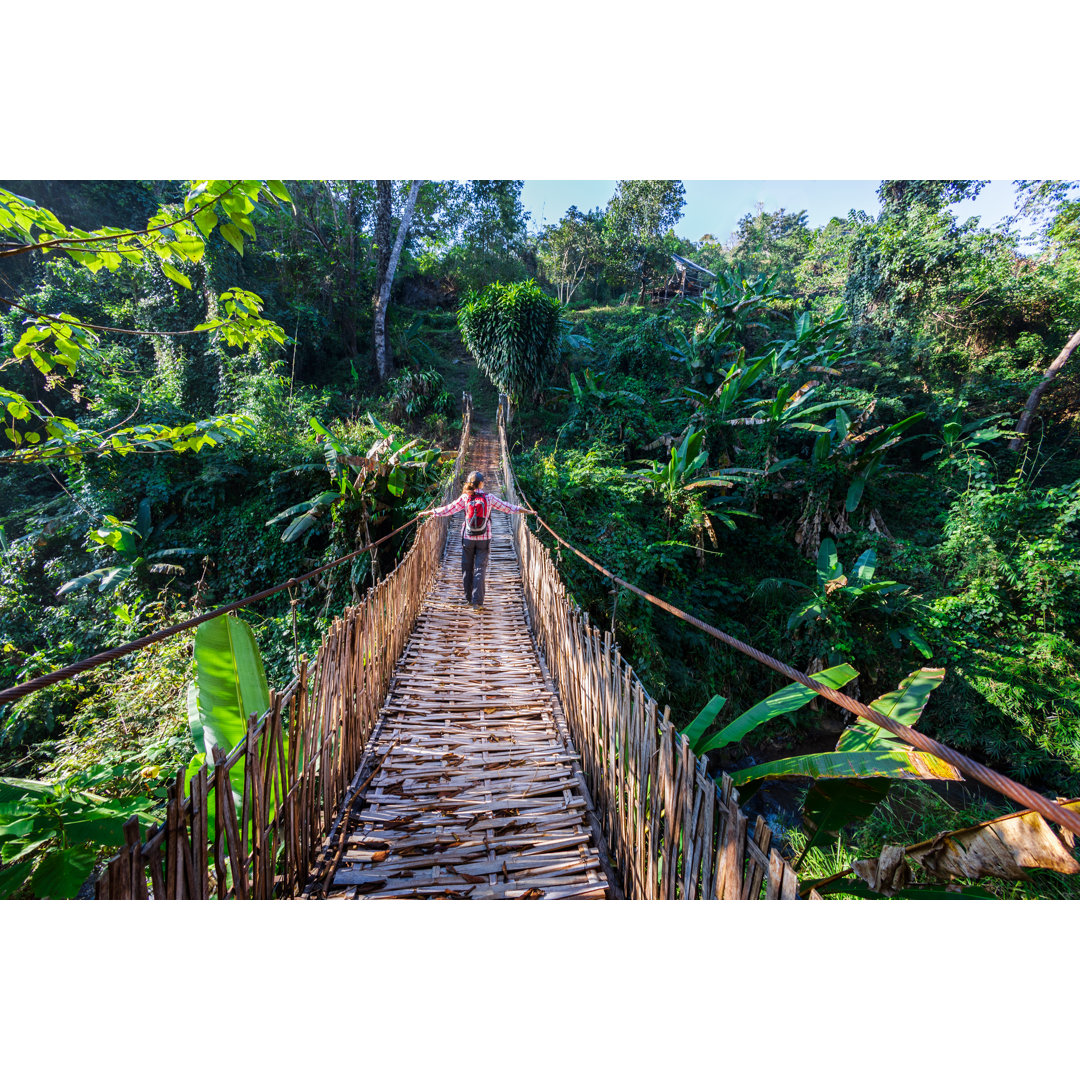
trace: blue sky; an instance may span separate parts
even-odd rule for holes
[[[838,180],[720,181],[684,180],[686,199],[683,216],[675,230],[677,234],[696,241],[706,233],[712,233],[718,240],[727,241],[741,217],[762,202],[767,210],[807,210],[811,226],[823,225],[834,216],[845,217],[850,209],[861,209],[876,216],[879,208],[875,192],[880,180],[848,181]],[[530,230],[558,221],[571,204],[583,211],[606,205],[615,187],[615,181],[536,181],[526,180],[522,194],[524,205],[531,215]],[[979,215],[983,226],[994,225],[1013,209],[1014,188],[1009,180],[995,180],[976,199],[955,205],[952,211],[962,218]]]

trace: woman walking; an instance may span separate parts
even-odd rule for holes
[[[460,510],[466,510],[462,530],[462,578],[465,602],[479,609],[484,601],[485,577],[491,538],[490,511],[496,509],[505,513],[536,513],[521,506],[508,503],[494,495],[483,491],[484,477],[481,472],[473,471],[467,477],[461,494],[453,503],[429,509],[423,513],[441,517],[449,516]]]

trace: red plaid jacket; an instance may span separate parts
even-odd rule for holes
[[[526,513],[526,508],[514,504],[508,503],[491,493],[487,492],[480,492],[489,502],[489,514],[486,528],[483,534],[469,539],[486,540],[491,540],[491,510],[498,510],[505,513]],[[468,498],[464,493],[453,502],[444,506],[433,508],[432,513],[440,517],[450,516],[457,512],[464,510],[467,504]],[[465,539],[465,521],[462,525],[462,538]]]

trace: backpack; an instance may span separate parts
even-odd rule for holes
[[[489,507],[486,495],[475,493],[469,497],[466,506],[465,534],[467,538],[480,538],[486,530],[489,516]]]

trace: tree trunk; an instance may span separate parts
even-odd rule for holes
[[[376,370],[380,381],[386,381],[394,372],[386,331],[386,319],[393,279],[407,232],[409,227],[421,181],[413,180],[410,185],[409,193],[392,249],[389,248],[390,215],[389,210],[391,181],[377,181],[378,205],[376,228],[376,242],[378,246],[377,289],[374,298],[374,338]]]
[[[1036,413],[1041,397],[1063,368],[1069,357],[1080,343],[1080,330],[1078,330],[1047,370],[1041,382],[1031,393],[1026,403],[1017,426],[1017,434],[1010,444],[1010,449],[1016,451],[1020,449],[1023,436],[1027,434]]]

